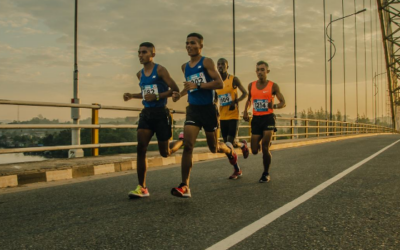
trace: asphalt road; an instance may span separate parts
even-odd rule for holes
[[[148,172],[148,185],[151,196],[145,199],[128,200],[127,192],[137,186],[137,177],[135,173],[63,185],[37,189],[26,189],[22,192],[0,193],[0,249],[206,249],[292,201],[387,146],[400,139],[399,135],[386,135],[348,140],[274,151],[270,183],[257,183],[262,171],[262,155],[251,156],[246,160],[240,157],[239,162],[243,170],[243,178],[236,180],[227,180],[232,171],[227,159],[222,159],[195,163],[191,178],[192,199],[180,199],[170,195],[170,189],[180,183],[180,167],[159,169]],[[326,188],[308,200],[289,211],[248,237],[234,245],[231,249],[400,249],[400,146],[399,142]]]

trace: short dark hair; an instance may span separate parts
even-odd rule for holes
[[[257,66],[264,64],[266,67],[269,67],[268,63],[264,61],[259,61],[258,63],[257,61]]]
[[[139,47],[142,47],[143,46],[148,48],[155,49],[155,47],[153,43],[149,42],[144,42],[140,44]]]
[[[228,63],[227,59],[223,58],[219,58],[218,61],[222,60],[223,61],[228,65]]]
[[[187,37],[187,38],[192,37],[197,37],[202,43],[203,39],[203,36],[201,34],[197,33],[190,33]]]

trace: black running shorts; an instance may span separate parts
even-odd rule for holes
[[[156,108],[144,108],[141,112],[139,116],[139,121],[137,129],[147,129],[152,131],[154,136],[154,132],[155,133],[158,141],[167,141],[172,137],[171,127],[172,119],[168,108],[164,107],[158,107]]]
[[[238,127],[239,121],[235,119],[231,119],[233,120],[220,120],[220,128],[222,135],[222,136],[225,140],[228,136],[235,138],[238,130]]]
[[[263,135],[263,131],[268,130],[273,130],[275,133],[277,130],[275,126],[275,121],[276,117],[274,113],[266,115],[258,116],[253,116],[251,123],[251,128],[252,134],[257,135]]]
[[[186,117],[185,126],[187,125],[191,125],[196,126],[202,128],[204,128],[204,131],[209,132],[214,132],[219,127],[218,120],[219,112],[218,114],[217,108],[215,104],[203,105],[195,105],[189,104],[186,109]]]

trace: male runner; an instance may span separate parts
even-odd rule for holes
[[[137,149],[137,169],[139,184],[135,190],[129,192],[129,198],[146,197],[150,196],[146,183],[147,162],[146,157],[147,148],[152,137],[155,133],[157,137],[159,150],[162,157],[167,157],[178,150],[183,145],[183,139],[169,143],[172,134],[171,129],[171,118],[169,110],[166,106],[167,98],[171,96],[173,91],[180,91],[175,82],[170,76],[166,68],[153,62],[155,55],[155,46],[151,43],[145,42],[139,45],[138,55],[140,63],[143,64],[143,69],[136,74],[141,88],[141,93],[134,93],[136,94],[126,93],[122,96],[126,102],[132,98],[141,99],[144,107],[139,116],[139,120],[137,132],[137,138],[138,142]]]
[[[218,142],[217,138],[218,120],[218,112],[214,102],[214,90],[219,89],[223,87],[223,83],[212,59],[202,56],[201,53],[203,46],[203,36],[197,33],[192,33],[187,36],[186,49],[190,57],[190,61],[182,65],[182,71],[185,75],[184,89],[181,93],[173,91],[173,99],[176,100],[188,93],[188,100],[189,104],[186,109],[186,120],[184,126],[184,148],[182,158],[182,164],[181,168],[182,174],[182,182],[178,187],[171,189],[171,194],[178,197],[188,198],[191,197],[189,186],[189,181],[191,169],[193,165],[192,159],[194,144],[201,128],[205,131],[208,147],[212,153],[226,153],[231,164],[235,165],[237,161],[237,156],[231,143],[226,143]]]
[[[236,76],[231,75],[227,73],[228,65],[228,61],[224,58],[220,58],[217,63],[217,68],[220,74],[223,81],[223,89],[216,89],[216,101],[219,102],[220,124],[220,128],[224,142],[228,142],[232,143],[236,147],[240,147],[243,153],[245,159],[248,157],[249,153],[246,140],[242,140],[242,142],[236,142],[235,138],[238,131],[239,119],[239,107],[238,103],[243,100],[247,97],[247,90],[243,86],[240,81]],[[234,173],[228,179],[236,179],[240,176],[242,176],[242,171],[238,164],[234,164]],[[237,92],[238,87],[241,92],[241,96],[237,98]]]
[[[254,156],[258,153],[261,141],[263,156],[264,171],[259,181],[260,183],[269,182],[270,180],[269,170],[272,156],[269,150],[272,136],[274,131],[276,131],[275,122],[275,115],[272,110],[283,108],[286,106],[284,97],[280,91],[279,86],[274,82],[267,80],[267,75],[270,71],[267,63],[263,61],[258,61],[256,68],[256,72],[258,80],[250,83],[248,86],[249,95],[246,103],[243,117],[245,121],[249,121],[248,109],[253,105],[253,118],[251,122],[251,128],[252,132],[251,141],[251,149]],[[280,103],[274,105],[274,97],[276,96]]]

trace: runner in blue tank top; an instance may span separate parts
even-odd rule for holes
[[[182,157],[182,182],[178,187],[171,189],[171,194],[178,197],[182,197],[186,198],[191,197],[189,186],[189,180],[191,169],[193,165],[192,157],[194,145],[201,128],[205,131],[208,147],[212,153],[225,153],[233,166],[237,163],[237,156],[231,143],[226,144],[218,141],[217,137],[218,121],[218,113],[217,108],[214,103],[214,90],[223,88],[223,83],[212,59],[202,56],[201,53],[203,46],[203,36],[197,33],[192,33],[187,36],[186,45],[186,49],[190,57],[190,61],[182,65],[182,71],[185,77],[184,87],[183,92],[173,91],[173,100],[177,100],[182,96],[188,94],[188,100],[189,104],[186,110],[186,119],[184,127],[184,149]]]
[[[146,42],[140,45],[138,53],[139,60],[143,67],[137,74],[140,84],[141,92],[133,94],[127,92],[123,96],[124,100],[127,101],[133,98],[142,99],[144,108],[140,114],[137,132],[137,169],[139,184],[136,189],[128,193],[130,198],[141,197],[148,197],[149,193],[146,184],[146,179],[147,165],[146,154],[149,143],[154,133],[156,134],[160,153],[163,157],[167,157],[178,150],[183,145],[183,139],[169,143],[169,139],[172,137],[171,128],[171,118],[170,113],[166,105],[168,97],[172,96],[172,91],[180,91],[175,82],[170,76],[167,70],[162,66],[153,62],[155,54],[155,48],[152,43]]]

